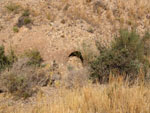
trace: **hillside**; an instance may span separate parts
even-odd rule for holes
[[[31,84],[29,84],[39,91],[38,93],[26,100],[14,100],[11,94],[5,92],[5,87],[4,89],[0,82],[0,93],[0,108],[0,112],[5,113],[13,112],[14,113],[21,113],[26,112],[23,110],[29,107],[28,113],[48,113],[47,110],[51,113],[62,113],[61,108],[64,113],[104,113],[104,111],[107,113],[111,111],[111,105],[108,107],[104,106],[104,109],[97,109],[104,104],[113,104],[109,103],[111,99],[104,94],[109,89],[116,86],[113,84],[109,84],[108,86],[91,84],[88,79],[90,71],[88,63],[90,62],[99,55],[99,45],[103,48],[110,48],[112,43],[117,36],[119,36],[119,30],[124,29],[131,31],[135,29],[138,34],[142,37],[144,33],[150,30],[150,0],[83,0],[0,0],[0,45],[3,45],[7,56],[12,49],[19,60],[11,66],[12,68],[0,73],[0,75],[9,75],[9,71],[21,75],[31,75],[30,80],[35,82]],[[150,109],[150,105],[135,104],[141,101],[146,104],[146,100],[141,100],[147,98],[147,103],[150,102],[150,96],[144,96],[150,94],[149,85],[145,86],[141,86],[142,90],[137,84],[131,89],[127,85],[127,90],[125,86],[121,87],[119,82],[119,87],[115,90],[116,92],[111,91],[114,97],[118,97],[115,94],[121,95],[128,99],[129,104],[125,104],[127,110],[122,110],[120,105],[123,100],[118,104],[120,98],[113,99],[119,107],[117,112],[115,105],[112,105],[112,113],[122,113],[124,112],[129,113],[149,113]],[[40,57],[42,61],[40,69],[32,67],[26,67],[26,63],[29,59],[22,57],[26,52],[34,50],[39,51],[35,56],[41,55]],[[73,100],[69,103],[66,102],[66,106],[62,102],[66,100],[69,101],[69,99],[75,99],[77,103],[73,103]],[[54,99],[54,103],[49,103],[46,108],[47,100],[45,99]],[[17,109],[17,111],[11,111],[21,104],[23,109]],[[57,101],[56,97],[59,97],[59,106],[56,105]],[[95,99],[103,99],[101,104]],[[87,110],[89,106],[92,106],[92,102],[96,105]],[[73,88],[73,93],[65,87],[69,88]],[[131,96],[134,94],[139,99],[133,97],[133,101]],[[10,107],[10,111],[6,111],[4,110]],[[84,106],[85,101],[90,101]],[[142,111],[142,107],[145,107],[145,111]],[[97,98],[93,95],[101,96]],[[94,112],[94,107],[98,110]],[[91,100],[85,99],[87,98],[92,98]],[[41,104],[43,100],[44,102],[43,106]],[[78,106],[80,102],[83,103],[79,106]],[[81,87],[78,89],[73,87]],[[77,91],[81,89],[81,93]],[[129,98],[127,94],[129,90]],[[69,98],[69,96],[73,96],[73,98]],[[39,110],[41,106],[44,108]],[[38,77],[33,77],[38,74]],[[81,111],[78,110],[81,106]],[[136,94],[133,93],[135,89]],[[53,109],[49,106],[55,107]],[[84,85],[90,83],[90,85]],[[35,83],[37,86],[36,88],[35,88]],[[94,94],[92,91],[94,88]],[[121,89],[120,93],[118,89]],[[99,92],[95,91],[99,89]],[[71,107],[69,109],[67,105]],[[50,112],[49,109],[52,109]]]
[[[83,49],[82,44],[85,43],[91,46],[90,48],[95,48],[95,41],[100,41],[103,45],[107,46],[112,40],[112,38],[120,28],[126,28],[130,29],[136,26],[138,30],[141,34],[149,28],[150,22],[150,17],[149,12],[150,8],[147,0],[141,1],[136,2],[135,0],[126,1],[120,0],[116,0],[108,1],[104,0],[103,2],[96,0],[64,0],[44,0],[46,1],[40,0],[35,1],[33,0],[23,0],[25,1],[17,0],[10,1],[8,0],[2,0],[0,10],[0,21],[1,29],[0,34],[1,40],[1,44],[5,45],[6,48],[10,48],[10,46],[15,49],[16,52],[19,53],[23,52],[25,50],[36,48],[40,51],[45,61],[49,62],[53,60],[57,60],[59,62],[64,62],[71,52],[81,49],[81,52]],[[20,27],[18,33],[13,33],[13,27],[17,23],[23,12],[22,9],[29,9],[31,14],[30,13],[30,17],[32,21],[32,25],[24,26]],[[19,5],[19,8],[13,11],[9,11],[6,7],[12,4],[15,5]]]

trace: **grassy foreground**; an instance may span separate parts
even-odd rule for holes
[[[18,106],[13,108],[11,107],[4,111],[7,113],[150,113],[150,90],[148,86],[147,85],[139,84],[134,85],[129,87],[128,85],[121,82],[113,82],[106,85],[86,85],[85,87],[79,88],[75,88],[70,90],[61,88],[58,92],[58,93],[52,96],[46,97],[44,95],[38,94],[37,101],[36,103],[35,101],[35,105],[27,107],[27,108]]]

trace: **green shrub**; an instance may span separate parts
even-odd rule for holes
[[[29,17],[25,17],[27,18],[24,18],[24,24],[26,25],[31,23],[32,22],[30,18]]]
[[[29,9],[25,9],[23,13],[21,14],[23,15],[18,18],[18,23],[15,25],[20,28],[21,27],[25,25],[27,25],[31,23],[32,23],[32,21],[30,17],[29,18],[30,14],[30,10]],[[15,30],[16,32],[16,27]]]
[[[29,16],[30,15],[30,11],[27,9],[25,10],[24,11],[22,15],[23,16]]]
[[[146,49],[145,50],[147,41],[150,39],[150,36],[147,32],[143,38],[139,38],[141,37],[134,31],[129,32],[128,30],[120,30],[120,36],[116,37],[116,39],[111,48],[107,49],[106,48],[100,51],[101,52],[97,59],[95,61],[91,62],[91,70],[92,68],[91,78],[97,79],[101,82],[107,82],[109,78],[110,73],[112,73],[114,75],[126,75],[125,78],[127,77],[131,79],[130,80],[136,79],[139,72],[141,68],[145,73],[146,76],[147,72],[147,71],[149,67],[149,63],[147,59],[147,55],[149,50]]]
[[[37,91],[37,87],[47,86],[49,82],[49,76],[46,76],[47,74],[48,73],[40,68],[36,68],[32,66],[26,65],[27,61],[28,60],[22,59],[18,59],[18,61],[14,63],[11,69],[3,71],[1,74],[0,79],[0,89],[3,91],[8,92],[14,96],[15,97],[19,98],[23,98],[25,99],[33,95]]]
[[[31,65],[40,66],[43,60],[41,56],[39,51],[35,50],[33,50],[26,52],[25,55],[26,56],[30,59],[29,60],[28,65]]]
[[[82,56],[82,60],[81,60],[83,64],[85,65],[89,65],[90,62],[94,60],[96,56],[98,56],[99,53],[98,52],[95,47],[94,49],[92,45],[91,47],[92,44],[88,42],[90,41],[85,41],[85,40],[80,44],[82,45],[78,48],[78,52],[79,51],[81,55],[74,55],[80,58],[81,59],[80,56]]]
[[[11,50],[7,56],[5,55],[4,46],[0,46],[0,71],[6,68],[6,67],[10,67],[15,61],[17,59],[15,55],[13,50]]]
[[[27,99],[25,98],[32,96],[33,92],[34,92],[32,88],[33,88],[31,80],[29,76],[25,74],[28,74],[25,72],[26,73],[22,72],[23,73],[17,73],[17,71],[14,71],[10,70],[12,71],[7,71],[3,73],[2,72],[1,79],[1,87],[2,87],[8,92],[15,96],[15,97]]]
[[[17,33],[19,32],[19,28],[16,26],[14,26],[13,29],[14,32]]]
[[[90,27],[86,30],[90,33],[94,33],[94,29],[91,27]]]
[[[7,56],[5,54],[4,50],[4,46],[0,46],[0,70],[4,69],[7,65],[8,67],[9,62]]]
[[[11,73],[7,75],[7,79],[5,84],[8,89],[9,92],[17,96],[21,97],[26,98],[32,95],[32,91],[33,92],[29,85],[30,84],[27,77],[23,75],[21,76],[19,76],[13,73]]]

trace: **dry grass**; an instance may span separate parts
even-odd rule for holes
[[[102,2],[96,2],[96,0],[90,0],[90,2],[83,0],[64,0],[62,1],[67,4],[71,4],[74,6],[70,6],[71,8],[69,9],[67,14],[72,17],[75,18],[80,18],[91,24],[95,26],[97,25],[101,25],[101,22],[105,20],[107,22],[116,23],[116,21],[119,21],[121,27],[130,24],[127,22],[131,21],[132,26],[140,26],[139,19],[145,27],[146,26],[150,24],[149,19],[147,18],[150,12],[150,3],[149,5],[150,0],[125,0],[127,1],[121,0],[113,0],[109,1],[109,2],[105,0]]]
[[[60,89],[57,95],[58,96],[54,95],[51,97],[46,97],[40,93],[39,93],[37,101],[35,105],[28,108],[22,108],[18,106],[16,107],[18,108],[9,109],[9,107],[7,108],[6,113],[150,113],[150,89],[146,86],[141,84],[139,85],[134,85],[130,88],[127,84],[123,84],[123,82],[112,82],[108,85],[98,85],[92,86],[94,85],[88,85],[84,87],[70,90],[66,89]],[[122,79],[118,79],[118,81],[120,80]]]
[[[15,3],[10,3],[5,6],[8,11],[13,12],[16,14],[20,12],[18,11],[21,10],[21,6],[19,4]]]

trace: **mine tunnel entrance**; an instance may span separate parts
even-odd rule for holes
[[[75,51],[71,53],[68,57],[76,57],[80,59],[83,64],[84,60],[83,57],[80,51]]]

